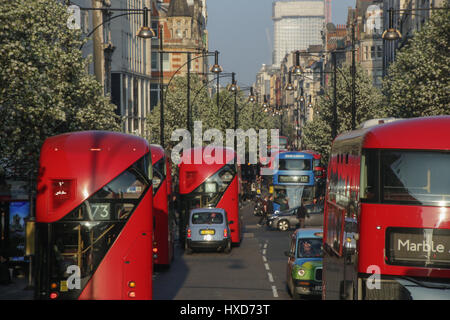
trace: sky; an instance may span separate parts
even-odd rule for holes
[[[207,0],[208,21],[207,28],[209,35],[209,51],[219,50],[219,63],[223,68],[224,72],[228,73],[235,72],[239,86],[250,86],[255,82],[256,74],[263,64],[271,65],[272,61],[273,31],[273,23],[271,17],[273,0]],[[337,24],[345,24],[347,17],[347,8],[355,6],[356,0],[332,0],[332,23]],[[225,79],[223,84],[230,83],[232,79]]]

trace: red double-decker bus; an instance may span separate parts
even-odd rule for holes
[[[280,150],[288,150],[288,138],[285,136],[279,136],[279,144]]]
[[[161,146],[152,144],[150,147],[152,156],[153,178],[153,221],[154,233],[153,252],[154,264],[169,267],[174,257],[174,242],[176,223],[174,210],[172,203],[172,188],[171,169],[170,158]]]
[[[436,298],[440,295],[450,293],[450,116],[438,116],[395,121],[342,134],[333,142],[328,170],[328,179],[324,222],[323,298],[330,299],[417,299]]]
[[[41,149],[36,205],[36,249],[37,267],[35,289],[35,299],[152,299],[152,240],[153,236],[152,215],[152,167],[150,147],[145,139],[123,133],[99,131],[86,131],[59,135],[47,139]]]
[[[179,192],[181,200],[180,217],[180,237],[183,242],[185,240],[186,226],[190,210],[196,208],[215,207],[225,209],[230,225],[232,243],[236,245],[240,244],[242,237],[242,217],[239,210],[240,174],[240,167],[237,162],[237,158],[236,154],[232,149],[219,147],[207,147],[205,148],[195,148],[184,151],[181,157],[181,162],[179,165]]]
[[[321,160],[322,157],[321,156],[318,152],[311,150],[302,150],[301,152],[312,154],[314,158],[313,164],[314,170],[314,174],[316,179],[325,179],[326,177],[326,170]]]

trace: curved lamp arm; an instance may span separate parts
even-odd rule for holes
[[[166,87],[167,87],[167,91],[165,93],[164,98],[166,98],[167,92],[169,89],[170,84],[171,82],[174,78],[177,73],[185,66],[190,62],[191,62],[197,59],[206,57],[214,55],[214,53],[208,52],[207,53],[200,55],[196,57],[192,58],[187,61],[176,70],[170,79]],[[159,71],[162,72],[163,72],[163,70]],[[169,51],[168,53],[170,53]]]
[[[150,11],[151,10],[146,8],[142,9],[127,9],[105,8],[86,8],[80,7],[80,10],[91,11],[101,11],[105,10],[110,11],[115,11],[124,12],[125,10],[125,13],[119,14],[108,19],[104,21],[93,29],[85,38],[89,38],[95,31],[106,23],[107,23],[116,18],[122,17],[122,16],[134,14],[143,14],[144,16],[144,27],[149,27],[145,24],[148,24],[148,16]],[[84,44],[84,42],[80,47],[79,49],[81,50]]]
[[[201,88],[196,91],[194,98],[191,103],[193,107],[195,106],[194,104],[196,99],[199,94],[207,85],[216,80],[217,80],[217,77],[222,78],[228,77],[231,75],[229,74],[219,74],[212,79],[206,82]]]

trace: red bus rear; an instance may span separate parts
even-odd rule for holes
[[[323,296],[327,299],[404,299],[417,298],[417,290],[444,287],[449,289],[450,265],[450,116],[442,116],[401,120],[339,135],[333,143],[328,171],[328,178],[324,224]],[[437,294],[441,294],[446,290],[436,290]]]
[[[318,179],[325,179],[326,177],[326,171],[324,166],[321,160],[322,157],[321,156],[318,152],[311,150],[302,150],[302,152],[309,153],[313,155],[314,157],[314,164],[313,162],[315,178]]]
[[[150,145],[151,150],[153,173],[153,223],[154,231],[153,254],[154,264],[158,265],[169,266],[174,258],[174,244],[175,218],[171,199],[172,195],[171,170],[170,159],[165,153],[164,149],[158,145]]]
[[[180,227],[180,237],[184,242],[185,236],[185,229],[190,209],[208,207],[215,207],[224,209],[227,213],[228,220],[231,224],[232,244],[240,244],[242,237],[242,218],[239,211],[240,169],[237,163],[236,153],[231,149],[217,147],[211,152],[205,152],[206,148],[198,148],[190,149],[184,152],[181,158],[182,162],[179,165],[179,193],[181,198]],[[194,160],[196,151],[199,156]],[[198,164],[193,163],[197,159]],[[215,157],[219,161],[214,161]]]
[[[146,140],[135,136],[115,132],[93,131],[86,131],[64,134],[49,138],[44,143],[41,149],[36,206],[36,225],[37,241],[36,250],[37,266],[35,290],[35,299],[152,299],[152,189],[151,178],[152,170],[150,148]]]
[[[288,138],[285,136],[279,136],[279,142],[280,150],[288,150]]]

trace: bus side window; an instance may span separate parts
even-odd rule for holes
[[[361,156],[360,183],[360,198],[367,201],[377,201],[377,182],[378,177],[377,158],[377,154],[375,150],[364,150]]]

